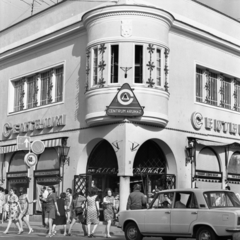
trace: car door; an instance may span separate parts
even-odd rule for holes
[[[197,219],[198,213],[198,205],[194,193],[190,192],[181,192],[177,193],[176,193],[174,206],[173,207],[171,214],[171,233],[178,234],[190,234],[190,227],[191,223]],[[177,195],[179,194],[180,195],[181,203],[177,203]]]
[[[173,193],[169,193],[165,194],[163,193],[159,193],[152,204],[151,208],[147,209],[145,212],[145,222],[144,220],[145,228],[145,233],[151,233],[155,234],[160,233],[170,233],[170,229],[171,209],[171,205],[172,201],[170,200],[170,196],[173,196]]]

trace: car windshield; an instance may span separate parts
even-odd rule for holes
[[[204,195],[204,197],[206,201],[209,208],[221,208],[236,207],[240,207],[240,202],[236,196],[234,192],[205,192]]]

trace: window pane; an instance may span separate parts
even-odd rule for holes
[[[225,77],[223,81],[222,82],[222,87],[221,85],[222,89],[222,105],[224,108],[231,109],[231,79]]]
[[[157,54],[156,61],[156,80],[157,78],[156,84],[159,86],[161,86],[161,50],[159,49],[157,49],[157,53],[155,54]]]
[[[93,85],[97,85],[98,79],[98,48],[94,48],[93,51]]]
[[[115,45],[111,46],[111,83],[117,83],[118,81],[118,59],[119,47],[118,45]]]
[[[55,102],[58,102],[63,100],[63,67],[56,69],[56,95]]]
[[[143,75],[142,77],[143,71],[143,46],[136,45],[135,48],[135,83],[142,83],[143,81]]]
[[[196,101],[199,102],[203,102],[203,90],[202,92],[203,88],[203,73],[202,69],[197,68],[196,75]]]
[[[14,87],[14,111],[18,111],[22,110],[24,106],[23,105],[23,101],[22,97],[23,99],[22,93],[23,95],[23,82],[24,81],[21,80],[17,81],[13,83]]]
[[[50,85],[50,72],[46,72],[46,73],[41,74],[41,105],[45,105],[51,103],[51,94],[50,90],[51,92]]]
[[[37,103],[36,100],[37,83],[37,79],[34,79],[34,77],[29,77],[27,81],[27,108],[31,108],[35,107]]]
[[[210,73],[209,82],[209,104],[217,106],[217,74],[213,73]]]

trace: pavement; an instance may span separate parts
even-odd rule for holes
[[[41,222],[35,219],[31,219],[31,216],[30,219],[30,224],[33,229],[34,229],[34,233],[47,233],[47,232],[46,228],[43,227]],[[110,234],[114,236],[124,236],[124,232],[119,228],[114,225],[112,225],[110,230]],[[102,235],[103,237],[105,233],[105,229],[106,225],[102,222],[100,222],[95,232],[95,234],[100,236]],[[82,227],[80,223],[75,223],[75,224],[72,229],[72,234],[83,235],[83,232]],[[6,230],[8,221],[7,223],[6,221],[2,224],[0,224],[0,232],[2,232]],[[18,230],[15,224],[12,224],[9,230],[9,231],[14,231],[18,232]],[[63,230],[63,226],[57,226],[56,228],[58,233],[59,233]],[[25,234],[26,233],[29,231],[26,225],[24,224],[23,226]]]

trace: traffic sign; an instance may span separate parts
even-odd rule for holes
[[[24,162],[29,166],[27,167],[32,167],[36,165],[37,163],[37,155],[33,153],[27,153],[24,158]]]
[[[36,140],[31,144],[31,148],[32,152],[34,152],[36,154],[42,154],[40,153],[44,152],[45,148],[44,142],[40,140]]]
[[[30,150],[30,137],[26,136],[17,136],[17,150]]]
[[[122,86],[111,103],[110,106],[108,106],[106,111],[107,115],[112,116],[118,116],[135,117],[139,117],[143,115],[143,107],[141,107],[129,84],[125,82]]]

